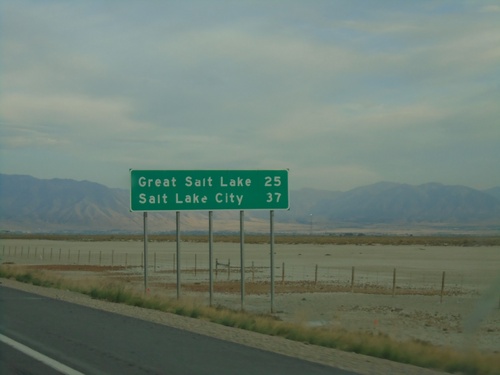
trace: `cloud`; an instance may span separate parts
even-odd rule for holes
[[[77,95],[58,95],[46,96],[14,94],[4,96],[1,103],[2,116],[10,123],[37,126],[40,122],[48,124],[47,120],[50,119],[50,123],[60,135],[69,134],[87,135],[97,139],[101,136],[107,136],[132,131],[139,133],[148,127],[146,124],[131,120],[130,115],[132,111],[131,104],[127,100],[116,98],[93,98]]]
[[[4,124],[3,126],[2,137],[0,141],[1,148],[6,149],[15,149],[20,148],[24,149],[29,148],[45,148],[64,147],[68,146],[68,142],[57,137],[54,137],[32,129],[15,128],[9,127]]]
[[[495,4],[491,4],[489,5],[481,6],[480,8],[480,12],[489,13],[495,13],[500,12],[500,5]]]
[[[116,186],[127,168],[290,168],[298,186],[347,186],[387,179],[423,183],[441,176],[443,182],[466,181],[466,174],[454,160],[463,160],[465,151],[476,180],[479,169],[494,168],[500,157],[491,145],[500,140],[499,127],[500,31],[495,6],[468,2],[412,3],[381,2],[377,8],[366,9],[353,2],[317,2],[312,5],[297,1],[287,2],[287,7],[275,2],[156,2],[145,4],[137,1],[68,3],[7,1],[2,6],[1,50],[0,132],[3,158],[12,171],[20,159],[24,164],[17,167],[22,173],[40,170],[39,161],[49,153],[54,157],[53,174],[68,173],[75,164],[88,171],[85,178]],[[484,171],[483,184],[499,181]]]

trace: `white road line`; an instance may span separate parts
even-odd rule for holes
[[[65,365],[30,348],[7,337],[1,334],[0,335],[0,341],[29,356],[39,361],[63,374],[68,375],[84,375],[84,374]]]

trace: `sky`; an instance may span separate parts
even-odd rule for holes
[[[243,0],[119,0],[51,1],[3,0],[0,5],[0,174],[27,174],[42,179],[61,178],[92,181],[116,188],[130,188],[130,169],[196,170],[207,169],[289,169],[289,189],[309,188],[344,191],[384,180],[415,185],[431,182],[485,189],[500,185],[500,1],[433,0],[429,1]]]

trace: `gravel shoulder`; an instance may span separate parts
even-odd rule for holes
[[[445,374],[444,372],[436,371],[357,354],[297,342],[278,337],[271,336],[223,326],[202,320],[179,316],[168,313],[92,299],[88,296],[70,291],[47,288],[22,283],[8,279],[0,279],[1,286],[21,290],[51,298],[58,299],[85,306],[173,327],[252,347],[270,351],[355,372],[365,375],[403,374],[412,375],[430,375]]]

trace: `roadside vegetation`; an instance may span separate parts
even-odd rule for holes
[[[482,375],[499,374],[500,353],[486,354],[478,352],[457,351],[450,348],[439,347],[422,341],[398,342],[386,335],[363,332],[350,332],[339,329],[314,328],[302,324],[283,322],[270,315],[257,315],[242,311],[236,311],[221,307],[213,307],[203,306],[192,301],[184,301],[136,292],[126,286],[126,284],[114,281],[106,282],[79,281],[71,280],[42,271],[14,265],[2,264],[0,268],[0,278],[14,279],[20,282],[46,287],[63,289],[85,294],[97,299],[162,311],[188,317],[201,319],[226,326],[238,328],[270,335],[283,337],[292,340],[371,356],[433,369],[441,370],[452,373]]]
[[[399,236],[387,235],[366,235],[355,233],[346,233],[333,235],[275,234],[275,244],[287,244],[346,245],[391,245],[398,246],[409,245],[432,246],[500,246],[500,236],[469,236],[463,235],[451,236],[423,236],[403,235]],[[31,239],[73,241],[143,241],[143,234],[91,234],[87,235],[81,234],[30,234],[5,232],[0,234],[0,239]],[[271,236],[262,234],[245,234],[245,243],[254,244],[268,244]],[[214,235],[214,242],[240,243],[240,234],[217,234]],[[176,242],[176,234],[149,234],[148,239],[153,242]],[[182,234],[182,242],[208,242],[208,234]]]

